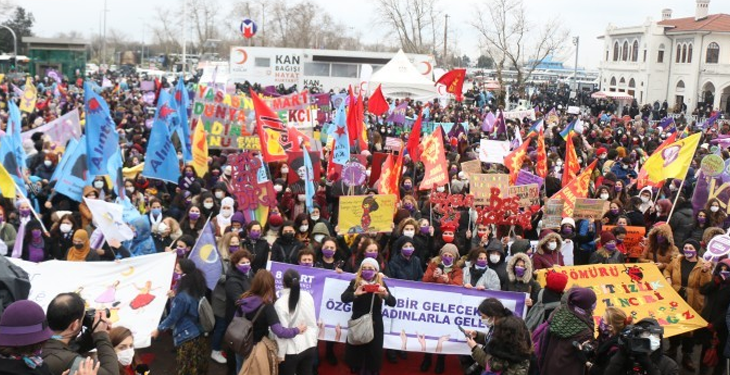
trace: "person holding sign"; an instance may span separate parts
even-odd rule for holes
[[[602,231],[600,238],[601,248],[590,256],[589,264],[623,264],[625,260],[624,254],[618,251],[618,242],[614,234],[609,231]]]
[[[639,260],[640,263],[654,263],[662,271],[666,268],[669,263],[678,255],[679,251],[675,245],[671,227],[667,224],[661,224],[652,228],[647,237],[648,243]]]

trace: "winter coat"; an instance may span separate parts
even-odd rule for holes
[[[585,360],[581,358],[579,351],[573,345],[573,341],[583,342],[593,340],[594,324],[592,316],[578,314],[566,305],[560,305],[548,319],[548,326],[543,335],[540,342],[540,374],[545,375],[559,374],[564,375],[585,375],[586,367]]]
[[[649,357],[652,369],[645,369],[647,374],[675,375],[679,375],[679,369],[677,363],[669,357],[663,354],[663,350],[659,349],[651,354]],[[607,375],[615,375],[632,374],[635,372],[632,371],[633,363],[623,351],[618,351],[611,359],[604,372]]]
[[[501,290],[504,290],[508,281],[507,266],[505,261],[506,257],[501,241],[496,239],[492,239],[486,246],[486,252],[498,251],[501,255],[500,259],[497,263],[493,263],[490,261],[488,261],[489,268],[495,271],[499,277]]]
[[[512,256],[507,264],[508,283],[507,284],[506,291],[529,293],[532,300],[537,302],[538,295],[541,288],[539,283],[533,279],[533,271],[531,262],[528,256],[523,253],[519,253]],[[517,278],[514,268],[518,260],[524,261],[525,265],[525,273],[521,278]]]
[[[245,275],[240,272],[237,268],[231,267],[227,274],[225,283],[226,305],[225,318],[227,322],[230,322],[234,317],[237,307],[236,303],[244,292],[248,291],[251,286],[252,277],[250,275],[251,271]]]
[[[688,238],[689,238],[693,230],[695,219],[691,202],[687,202],[682,205],[678,205],[675,209],[673,214],[669,222],[670,227],[672,228],[674,243],[677,244],[681,244]]]
[[[625,259],[624,254],[617,250],[610,252],[603,248],[602,249],[591,254],[589,261],[589,264],[621,264],[625,263]]]
[[[279,237],[271,247],[272,254],[270,259],[273,261],[283,262],[291,264],[297,264],[298,253],[304,246],[303,244],[295,239],[288,241],[281,237]],[[265,268],[266,258],[265,257],[263,261]],[[258,260],[257,264],[262,260]]]
[[[422,281],[424,272],[421,266],[421,260],[416,256],[412,254],[411,259],[406,259],[401,252],[392,256],[387,268],[388,274],[389,277],[397,279],[413,281]]]
[[[489,290],[501,290],[501,283],[498,274],[493,270],[488,267],[485,268],[478,279],[472,280],[474,275],[482,270],[477,269],[475,265],[467,261],[464,265],[463,270],[463,279],[464,285],[470,284],[472,287],[476,288],[480,286]]]
[[[679,255],[667,266],[663,272],[665,277],[671,279],[672,286],[688,303],[695,311],[702,311],[705,297],[699,291],[701,287],[712,280],[712,273],[702,269],[706,261],[700,257],[699,258],[690,272],[687,285],[682,287],[682,262],[686,257],[683,255]],[[683,288],[685,292],[680,292]]]
[[[662,272],[666,267],[679,253],[679,252],[675,245],[671,227],[667,224],[662,224],[652,229],[647,236],[647,245],[639,260],[640,263],[659,263],[658,267]],[[659,246],[656,239],[659,234],[663,235],[668,243],[668,250],[662,255],[659,251]]]
[[[268,242],[264,239],[253,240],[249,238],[242,241],[241,246],[247,250],[253,255],[253,259],[251,261],[252,269],[254,273],[261,269],[265,268],[271,249]],[[283,261],[283,258],[275,257],[273,252],[271,256],[271,261]]]
[[[199,320],[198,305],[198,301],[184,291],[178,293],[173,299],[169,315],[159,324],[157,329],[161,332],[171,328],[173,329],[173,336],[174,346],[178,347],[184,343],[200,336],[203,332]]]
[[[560,251],[563,241],[559,234],[555,233],[549,233],[538,242],[537,250],[532,259],[532,266],[535,271],[542,269],[552,268],[554,266],[564,266],[563,254]],[[549,251],[545,250],[549,241],[554,239],[557,240],[557,246],[555,251]]]
[[[425,282],[430,282],[444,284],[463,286],[463,271],[456,263],[456,262],[452,265],[451,270],[448,274],[448,282],[444,282],[441,278],[434,278],[434,273],[437,268],[443,269],[443,265],[441,263],[441,258],[442,257],[438,256],[433,258],[429,264],[427,269],[424,274],[422,281]]]

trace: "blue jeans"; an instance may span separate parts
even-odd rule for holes
[[[225,319],[221,317],[215,316],[215,324],[212,333],[212,341],[211,346],[212,350],[217,351],[221,351],[222,347],[222,343],[228,324]]]

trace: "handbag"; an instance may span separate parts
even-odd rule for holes
[[[224,337],[224,343],[235,353],[244,357],[247,357],[251,352],[254,346],[253,331],[253,325],[266,306],[261,305],[251,321],[249,321],[244,315],[234,317],[233,319],[227,328]]]
[[[350,319],[348,322],[347,342],[352,345],[362,345],[370,343],[374,338],[374,334],[372,313],[375,295],[373,293],[371,301],[370,312],[356,319]]]

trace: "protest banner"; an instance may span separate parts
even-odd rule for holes
[[[85,299],[88,307],[97,309],[108,308],[113,326],[122,326],[131,330],[135,339],[134,346],[138,348],[149,347],[151,342],[150,333],[156,329],[167,301],[166,294],[170,288],[176,257],[174,252],[161,253],[122,259],[116,262],[71,262],[54,260],[38,263],[29,262],[18,259],[7,258],[25,270],[29,275],[31,282],[31,290],[28,299],[37,303],[45,310],[54,297],[60,293],[75,292]],[[64,277],[60,275],[73,275],[73,277]]]
[[[465,329],[485,331],[486,327],[481,323],[477,307],[486,298],[497,298],[517,316],[524,317],[526,310],[525,303],[526,293],[468,289],[456,286],[400,280],[387,278],[385,282],[391,294],[397,300],[395,308],[383,304],[384,348],[417,352],[466,355],[470,353],[463,334],[459,330],[459,326]],[[347,335],[348,320],[352,317],[351,304],[341,302],[341,296],[355,275],[348,273],[338,273],[330,270],[271,262],[268,267],[275,278],[277,292],[283,288],[283,276],[287,269],[294,269],[299,272],[301,290],[310,293],[314,299],[315,313],[321,330],[319,340],[345,342]]]
[[[554,269],[568,276],[569,280],[565,290],[575,286],[590,288],[596,293],[597,299],[596,307],[593,312],[593,318],[597,326],[607,307],[616,307],[621,309],[636,322],[644,318],[655,318],[664,329],[664,338],[670,337],[706,327],[708,323],[684,301],[666,280],[661,271],[652,263],[641,263],[630,265],[596,265],[564,267]],[[544,288],[547,270],[539,270],[537,280]]]
[[[388,195],[362,196],[341,196],[339,203],[339,226],[341,233],[366,233],[391,232],[394,212],[397,198],[393,193]]]
[[[474,174],[470,176],[470,189],[474,195],[474,203],[477,205],[484,205],[488,203],[491,195],[490,189],[493,187],[499,188],[501,193],[501,197],[508,193],[509,189],[509,175],[505,174]]]
[[[465,162],[461,163],[461,170],[462,170],[468,179],[471,175],[476,174],[480,174],[482,173],[481,162],[478,160],[472,160]]]
[[[140,90],[144,92],[150,91],[154,91],[155,90],[155,86],[154,81],[140,81]]]
[[[703,157],[700,166],[700,170],[706,175],[711,177],[715,177],[721,175],[725,170],[725,161],[719,156],[714,154],[710,154]]]
[[[393,137],[386,137],[386,140],[384,149],[388,151],[398,152],[402,149],[403,145],[403,141],[399,138]]]
[[[544,215],[542,219],[542,228],[559,228],[561,224],[563,218],[562,214],[564,206],[564,202],[561,200],[552,199],[547,201],[544,207]]]
[[[79,140],[82,134],[79,119],[78,109],[74,109],[53,121],[25,132],[21,133],[21,139],[24,141],[31,138],[34,133],[42,133],[50,140],[61,146],[65,146],[69,139],[73,138]]]
[[[274,111],[297,110],[305,108],[309,106],[311,97],[307,89],[305,89],[300,92],[296,92],[291,94],[277,97],[270,97],[264,98],[264,102]],[[315,113],[315,119],[316,117],[316,111]]]
[[[637,248],[643,240],[646,234],[646,228],[642,226],[625,226],[624,229],[626,229],[627,233],[623,241],[624,246],[627,250],[630,255],[633,249],[637,249]],[[604,231],[611,231],[617,226],[609,225],[604,225],[603,228]]]
[[[539,188],[537,184],[528,184],[530,185],[509,186],[509,195],[512,196],[514,195],[519,197],[519,203],[520,207],[529,207],[539,205]]]
[[[252,100],[247,97],[226,94],[204,85],[199,85],[195,93],[192,111],[193,124],[198,118],[202,121],[206,132],[209,149],[243,149],[247,141],[241,138],[253,135],[255,115]]]
[[[591,218],[600,220],[603,217],[604,213],[608,211],[610,202],[599,199],[577,198],[576,200],[573,217],[576,221],[580,219],[589,219]]]
[[[287,151],[287,161],[290,167],[287,177],[287,182],[293,194],[304,193],[304,180],[306,172],[304,161],[303,152]],[[308,153],[312,161],[313,165],[321,165],[320,157],[318,152],[309,151]],[[321,177],[321,173],[320,168],[314,168],[314,181],[319,181]]]
[[[510,153],[510,142],[506,141],[498,141],[481,139],[480,141],[479,158],[482,162],[491,163],[504,164],[504,157]]]
[[[503,111],[503,115],[505,119],[521,120],[527,117],[531,120],[536,120],[535,113],[534,109],[530,109],[528,110],[504,112]]]
[[[522,185],[537,184],[540,190],[544,182],[543,178],[534,174],[524,170],[520,170],[517,175],[516,182],[515,180],[515,185]]]

